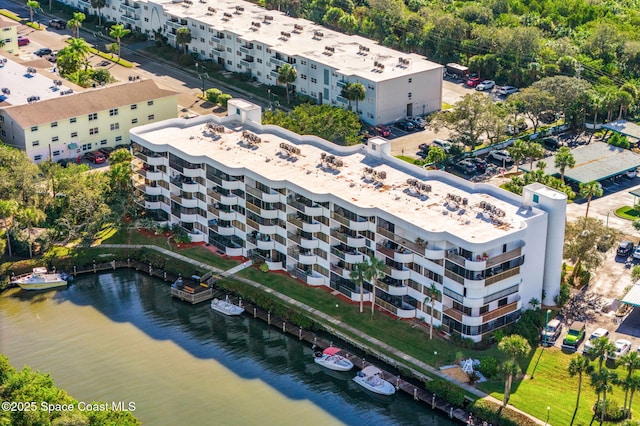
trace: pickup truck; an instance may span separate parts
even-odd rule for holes
[[[586,328],[583,322],[575,321],[570,327],[568,332],[563,341],[562,348],[564,350],[575,352],[580,344],[584,340],[586,333]]]

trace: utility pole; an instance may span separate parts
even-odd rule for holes
[[[576,77],[579,79],[581,79],[581,72],[583,69],[582,64],[578,62],[576,69]]]

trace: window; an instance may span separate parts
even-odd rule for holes
[[[89,121],[97,120],[98,116],[97,118],[97,113],[91,113],[93,114],[89,114],[88,117]]]
[[[300,76],[302,80],[307,80],[307,75],[303,74],[300,75]]]
[[[78,133],[76,132],[72,132],[70,135],[71,138],[76,138],[78,135]]]
[[[412,78],[408,78],[408,83],[412,83]]]
[[[32,142],[32,146],[39,146],[39,141],[37,140]]]
[[[118,142],[122,141],[122,136],[117,136],[115,139],[116,142]]]
[[[227,60],[227,65],[232,65],[233,64],[231,60]]]
[[[60,155],[60,151],[56,150],[57,151],[53,151],[52,154],[53,156],[57,156]]]
[[[204,25],[199,25],[199,27],[202,31],[203,30],[205,29]]]
[[[144,20],[144,22],[149,22],[149,19],[145,17]],[[147,6],[144,6],[145,10],[147,10]]]
[[[226,34],[226,38],[229,39],[231,39],[231,35],[230,34]]]
[[[311,64],[311,69],[317,69],[317,68],[316,64]]]
[[[42,155],[38,155],[34,156],[34,161],[38,161],[42,159]]]
[[[539,198],[538,194],[533,194],[533,202],[537,203],[539,202]]]
[[[271,52],[272,54],[272,50],[268,48],[267,47],[266,52],[270,54]]]
[[[76,123],[77,119],[74,117],[75,118],[70,118],[70,123]]]
[[[228,48],[227,46],[226,51],[230,53],[232,52],[232,49],[229,47]]]
[[[107,144],[107,140],[105,139],[104,139],[100,141],[100,145],[105,145]]]
[[[258,58],[257,61],[257,63],[262,64],[263,63],[262,59]]]
[[[148,101],[147,104],[148,106],[152,106],[154,105],[154,101],[152,100]]]
[[[92,128],[89,130],[89,134],[92,135],[98,134],[98,128],[96,127],[97,128]]]
[[[489,305],[485,305],[481,307],[480,308],[479,313],[482,315],[483,314],[487,312],[488,312],[489,308]]]
[[[311,83],[315,83],[313,84],[317,83],[317,79],[312,77],[311,79]]]
[[[508,299],[507,297],[504,298],[499,300],[498,303],[498,307],[501,307],[507,305]]]
[[[120,129],[119,128],[119,123],[112,123],[110,126],[110,130],[112,131]]]
[[[52,122],[51,125],[52,128],[54,128],[58,126],[58,123],[56,122]]]
[[[137,108],[137,104],[132,104],[130,107],[131,110],[136,110]]]
[[[109,112],[110,116],[114,116],[118,115],[118,110],[116,107],[115,109],[111,109]]]
[[[32,132],[34,132],[38,131],[38,126],[32,126],[31,129]]]
[[[260,45],[258,45],[256,46],[257,50],[262,50],[262,46]]]
[[[92,144],[90,143],[86,144],[83,144],[82,146],[82,150],[85,151],[91,150],[92,146]]]
[[[408,98],[411,99],[412,97],[412,92],[409,92],[408,94]]]
[[[155,118],[154,114],[150,114],[152,115],[148,115],[148,120],[154,120]]]
[[[133,118],[131,121],[132,124],[134,124],[138,123],[138,119],[137,118]]]
[[[307,65],[307,61],[305,60],[301,60],[301,65]]]
[[[51,138],[51,142],[58,142],[59,138],[58,136],[55,136]]]

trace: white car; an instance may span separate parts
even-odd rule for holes
[[[446,152],[449,153],[452,145],[448,142],[443,140],[437,139],[435,139],[432,144],[434,146],[441,148]]]
[[[583,354],[587,354],[590,349],[594,347],[594,341],[599,338],[608,336],[609,335],[609,331],[607,329],[603,328],[597,328],[591,335],[587,341],[585,343],[583,349]]]
[[[494,160],[506,163],[510,163],[513,161],[510,156],[508,152],[505,150],[498,150],[494,151],[491,151],[488,155],[488,157],[494,159]]]
[[[631,346],[631,342],[625,339],[617,339],[614,344],[615,348],[614,352],[608,354],[608,359],[615,360],[621,357],[629,352]]]
[[[518,88],[511,86],[503,86],[498,89],[498,94],[505,96],[518,92],[519,90]]]
[[[495,82],[491,80],[484,80],[476,86],[476,90],[479,91],[491,90],[492,89],[495,87]]]
[[[640,244],[634,251],[632,255],[633,258],[636,259],[640,259]]]
[[[422,129],[426,127],[427,125],[427,123],[423,118],[419,117],[412,117],[407,120],[411,122],[417,127],[415,128],[420,128]]]

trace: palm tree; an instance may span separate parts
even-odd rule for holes
[[[72,28],[73,33],[73,37],[76,38],[78,37],[79,30],[82,25],[82,23],[86,18],[85,14],[81,12],[74,12],[73,14],[73,18],[68,21],[68,26]]]
[[[633,397],[635,393],[639,388],[640,390],[640,376],[636,375],[633,375],[627,383],[627,388],[630,390],[629,407],[628,417],[631,417],[631,410]]]
[[[636,351],[631,351],[618,359],[618,365],[621,365],[625,367],[627,372],[627,376],[622,383],[625,390],[625,395],[624,399],[623,410],[626,410],[629,388],[627,385],[631,380],[632,375],[635,370],[640,369],[640,354]]]
[[[46,219],[45,213],[40,210],[36,208],[31,207],[20,210],[17,214],[18,220],[26,226],[28,231],[29,253],[29,257],[32,258],[33,257],[32,248],[33,241],[32,240],[32,229],[33,225],[41,222]]]
[[[180,27],[176,32],[176,43],[180,46],[182,46],[184,55],[188,54],[187,53],[187,46],[192,40],[192,36],[190,31],[188,27]]]
[[[540,143],[534,142],[530,142],[527,144],[527,148],[525,152],[526,156],[529,160],[530,166],[530,171],[534,170],[533,169],[533,162],[537,159],[544,157],[544,149]]]
[[[365,279],[371,283],[373,288],[372,291],[372,303],[371,314],[373,319],[375,307],[376,289],[377,279],[382,277],[382,273],[385,267],[385,263],[373,255],[369,255],[371,256],[364,262],[363,261],[365,270],[364,273]]]
[[[590,376],[592,381],[591,385],[598,394],[597,404],[600,403],[601,414],[600,421],[600,426],[603,423],[606,406],[607,392],[611,392],[613,389],[613,384],[617,383],[617,374],[608,370],[609,369],[603,368],[598,373],[594,373]],[[603,398],[600,398],[601,394]]]
[[[92,8],[97,9],[99,21],[99,25],[101,28],[101,9],[105,7],[106,5],[106,0],[92,0],[90,1]]]
[[[131,32],[129,29],[125,29],[123,24],[114,24],[111,28],[109,36],[116,39],[118,46],[118,63],[121,57],[121,39],[127,35]]]
[[[297,78],[297,69],[290,64],[286,63],[279,68],[278,72],[277,83],[285,85],[285,89],[287,98],[287,102],[289,105],[289,84],[294,83]]]
[[[592,358],[599,358],[599,371],[602,371],[604,361],[608,354],[615,352],[615,347],[606,336],[593,340],[593,346],[588,349],[587,355]]]
[[[18,209],[18,203],[13,200],[0,200],[0,217],[3,222],[3,228],[6,234],[8,251],[9,256],[12,256],[12,252],[11,243],[8,224],[10,220],[16,213]],[[4,253],[0,253],[0,256]]]
[[[348,99],[355,101],[356,113],[358,112],[358,107],[359,101],[365,100],[366,94],[366,89],[362,83],[357,82],[349,85],[349,89],[348,91],[349,95]]]
[[[579,380],[578,383],[578,390],[575,409],[574,414],[574,418],[579,406],[579,402],[580,398],[583,374],[591,374],[593,370],[593,366],[591,365],[590,361],[586,356],[579,355],[571,360],[568,367],[568,371],[571,377],[578,375]],[[573,418],[571,423],[573,425]]]
[[[353,282],[360,288],[360,313],[363,313],[363,305],[364,289],[363,285],[365,277],[365,263],[355,263],[350,273],[350,277]]]
[[[526,339],[519,335],[514,334],[503,338],[497,348],[508,356],[508,360],[504,364],[504,370],[506,375],[504,397],[503,402],[503,406],[506,406],[510,397],[511,386],[514,374],[517,374],[518,368],[517,360],[531,351],[531,347]]]
[[[433,324],[434,310],[434,304],[436,299],[440,299],[441,291],[436,287],[435,283],[432,283],[430,288],[426,288],[427,295],[425,299],[424,303],[431,303],[430,322],[430,328],[429,339],[432,339]]]
[[[527,147],[528,143],[521,139],[517,139],[508,149],[509,154],[517,166],[521,164],[521,163],[527,156]]]
[[[66,49],[71,56],[80,64],[84,65],[86,71],[87,67],[88,69],[89,63],[87,60],[91,52],[91,49],[89,45],[84,39],[80,38],[71,38]]]
[[[585,183],[579,183],[579,194],[587,199],[587,205],[586,210],[585,217],[587,219],[591,200],[594,196],[598,197],[603,195],[603,189],[600,183],[596,181]]]
[[[38,1],[34,0],[27,0],[26,4],[29,9],[30,15],[30,22],[34,22],[34,12],[36,9],[40,9],[40,6]]]
[[[555,167],[559,169],[561,174],[561,180],[564,185],[565,182],[564,177],[566,168],[573,168],[575,165],[575,159],[571,151],[568,147],[561,147],[558,151],[555,158]]]
[[[346,83],[344,87],[341,90],[341,96],[347,99],[348,103],[348,110],[351,110],[351,103],[352,99],[351,97],[350,88],[352,83]]]

